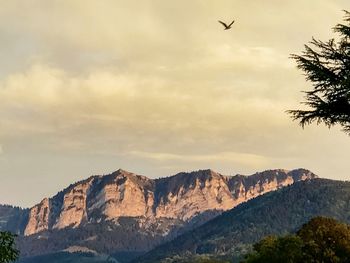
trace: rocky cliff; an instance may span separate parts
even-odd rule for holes
[[[51,198],[46,198],[37,205],[30,209],[29,216],[24,232],[28,236],[46,230],[74,228],[90,223],[98,223],[102,221],[114,222],[118,224],[119,219],[125,217],[138,218],[138,223],[146,228],[152,226],[165,219],[180,220],[186,222],[197,216],[209,211],[225,211],[231,209],[239,204],[257,196],[301,180],[313,179],[317,176],[307,170],[298,169],[293,171],[279,170],[271,170],[249,176],[238,175],[232,176],[225,176],[210,170],[204,170],[188,173],[180,173],[173,176],[154,180],[122,170],[117,171],[109,175],[101,176],[93,176],[83,181],[75,183]],[[164,230],[163,235],[166,235],[168,230]]]

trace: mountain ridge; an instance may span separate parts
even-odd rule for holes
[[[136,217],[141,216],[148,218],[160,218],[164,217],[185,220],[185,221],[207,210],[215,209],[224,211],[232,208],[241,202],[268,191],[273,190],[300,180],[316,178],[310,171],[303,169],[297,169],[290,171],[278,169],[274,170],[269,170],[249,176],[238,175],[234,176],[228,176],[222,175],[210,169],[196,171],[188,173],[179,173],[172,176],[156,179],[151,179],[145,176],[135,174],[124,170],[120,169],[110,174],[101,176],[95,175],[72,184],[51,198],[44,198],[41,202],[34,206],[30,210],[28,223],[24,231],[24,235],[29,235],[50,229],[61,229],[67,227],[75,227],[92,221],[109,220],[124,216]],[[100,218],[95,216],[100,212]]]
[[[71,246],[86,247],[104,254],[112,254],[116,252],[141,254],[160,244],[200,225],[228,210],[255,197],[291,184],[300,180],[307,180],[317,178],[315,174],[305,169],[295,169],[290,171],[281,169],[269,170],[248,176],[241,175],[229,176],[218,173],[210,169],[178,173],[172,176],[154,179],[120,169],[110,174],[104,175],[94,175],[70,185],[51,197],[45,198],[39,203],[29,209],[25,210],[28,220],[24,223],[18,218],[17,222],[22,222],[21,228],[15,231],[19,234],[18,243],[23,257],[35,256],[64,250]],[[0,210],[0,217],[5,222],[0,226],[0,230],[6,230],[8,215],[2,215]]]

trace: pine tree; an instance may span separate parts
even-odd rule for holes
[[[326,42],[319,41],[313,38],[309,45],[305,45],[305,49],[301,56],[293,54],[292,58],[296,60],[298,68],[304,71],[307,80],[313,83],[313,90],[309,91],[305,91],[306,102],[303,103],[311,108],[307,110],[288,110],[294,120],[299,120],[302,127],[313,122],[318,124],[323,123],[330,127],[336,124],[340,124],[344,131],[350,134],[350,12],[345,11],[345,20],[346,24],[338,24],[333,30],[341,36],[338,40],[332,39]]]

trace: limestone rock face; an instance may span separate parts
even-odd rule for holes
[[[48,230],[48,222],[50,205],[49,204],[49,199],[45,198],[37,205],[33,207],[30,211],[28,223],[25,229],[24,234],[27,235],[36,234],[34,233],[40,232],[44,230]]]
[[[50,199],[45,199],[30,210],[28,222],[24,232],[25,235],[31,235],[48,229],[60,229],[68,227],[77,227],[91,222],[112,221],[118,223],[119,218],[126,217],[138,218],[140,224],[146,228],[150,225],[158,224],[164,218],[187,221],[207,211],[223,211],[231,209],[239,204],[257,196],[301,180],[313,179],[317,176],[307,170],[299,169],[290,171],[282,170],[271,170],[249,176],[238,175],[234,176],[225,176],[210,170],[204,170],[188,173],[180,173],[173,176],[154,180],[122,170],[117,171],[109,175],[101,176],[94,176],[70,186]]]
[[[232,177],[227,177],[227,182],[233,197],[235,198],[235,206],[241,203],[265,193],[276,190],[282,187],[287,186],[295,182],[303,180],[307,180],[317,178],[317,176],[307,170],[303,169],[299,169],[290,171],[279,169],[275,170],[271,170],[265,171],[261,173],[257,173],[250,176],[237,175]]]
[[[61,229],[70,226],[75,227],[79,226],[82,221],[87,219],[87,213],[86,204],[87,192],[93,180],[89,180],[79,184],[78,184],[68,191],[64,196],[63,203],[61,208],[61,212],[58,218],[56,223],[54,224],[53,228]]]
[[[195,172],[190,174],[182,173],[170,178],[161,179],[159,182],[163,189],[157,196],[158,204],[155,210],[155,216],[159,217],[178,218],[183,220],[187,220],[198,214],[207,210],[226,210],[231,209],[234,205],[234,199],[231,194],[225,177],[210,170]]]
[[[153,198],[154,200],[153,193],[154,184],[152,180],[145,177],[133,174],[125,171],[119,170],[118,172],[114,173],[108,181],[103,182],[104,178],[101,179],[104,185],[97,191],[96,195],[93,199],[89,208],[90,211],[100,211],[107,220],[114,219],[120,217],[131,217],[152,216]]]

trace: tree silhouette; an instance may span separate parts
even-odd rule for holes
[[[331,39],[326,42],[319,41],[313,38],[310,44],[313,48],[305,44],[305,51],[300,55],[293,54],[292,58],[296,60],[298,68],[304,71],[307,80],[313,83],[313,90],[309,91],[305,91],[306,102],[302,102],[311,109],[305,110],[292,110],[286,111],[291,115],[294,120],[299,120],[302,127],[315,121],[318,124],[323,123],[330,127],[336,124],[340,124],[344,131],[350,134],[350,12],[345,11],[345,20],[346,24],[339,24],[334,27],[334,31],[340,35],[339,40]]]
[[[9,263],[9,262],[17,260],[19,255],[19,251],[15,248],[15,244],[14,237],[16,236],[9,232],[0,232],[0,263]]]

